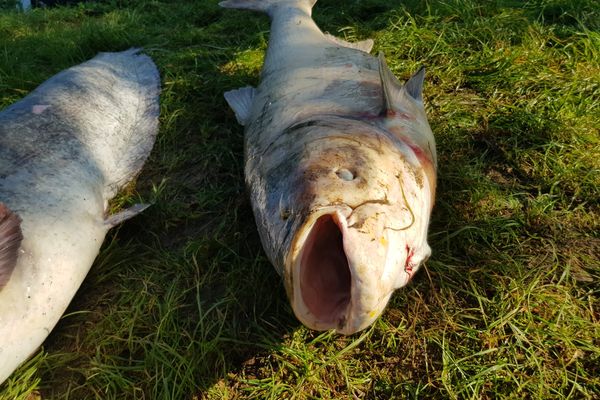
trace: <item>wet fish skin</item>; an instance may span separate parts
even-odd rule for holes
[[[107,216],[107,202],[139,173],[152,148],[158,129],[160,77],[152,60],[135,48],[120,53],[101,53],[91,60],[63,71],[49,79],[20,101],[0,112],[0,213],[9,217],[0,219],[0,235],[7,234],[9,246],[4,246],[0,236],[0,275],[5,277],[0,287],[0,383],[37,349],[53,328],[75,294],[97,255],[106,233],[113,226],[141,211],[144,207],[137,206],[116,215]]]
[[[235,112],[238,122],[245,126],[245,175],[259,234],[267,256],[283,278],[292,307],[298,319],[310,328],[321,330],[332,328],[343,334],[351,334],[367,327],[380,315],[394,290],[407,284],[431,251],[427,243],[427,230],[435,193],[437,163],[434,138],[426,118],[421,92],[425,73],[421,69],[403,85],[392,74],[381,55],[378,59],[368,54],[374,42],[370,40],[352,44],[322,33],[310,16],[315,0],[229,0],[219,3],[224,7],[266,12],[271,17],[271,32],[260,84],[257,88],[246,87],[225,93],[225,98]]]

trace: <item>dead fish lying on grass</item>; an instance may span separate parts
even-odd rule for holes
[[[368,326],[380,315],[394,290],[406,285],[431,251],[427,243],[427,231],[436,186],[436,156],[434,138],[426,118],[421,91],[424,77],[422,68],[402,86],[388,68],[382,55],[378,59],[368,54],[374,42],[369,40],[353,44],[322,33],[311,18],[311,9],[316,0],[230,0],[219,3],[224,7],[267,12],[272,20],[269,44],[259,86],[255,88],[247,87],[227,92],[225,96],[240,123],[245,126],[245,175],[261,240],[267,255],[283,278],[295,315],[308,327],[320,330],[334,328],[340,333],[351,334]]]
[[[107,217],[107,202],[140,171],[153,146],[158,127],[160,79],[156,67],[150,58],[133,49],[118,53],[102,53],[91,60],[55,75],[23,99],[0,113],[0,384],[43,342],[64,312],[89,270],[109,228],[140,212],[144,207],[139,205]]]

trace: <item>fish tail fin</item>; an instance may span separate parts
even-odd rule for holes
[[[0,201],[0,290],[6,285],[16,265],[20,245],[23,238],[20,225],[21,219]]]
[[[290,6],[296,8],[305,8],[309,13],[317,0],[226,0],[220,2],[219,5],[224,8],[241,9],[263,12],[271,16],[272,16],[275,8],[282,5]]]
[[[109,101],[113,108],[110,117],[117,119],[116,127],[105,130],[105,139],[112,145],[99,154],[97,161],[100,165],[105,178],[105,196],[111,197],[121,188],[135,177],[140,171],[151,151],[158,131],[160,77],[156,66],[150,57],[140,53],[140,49],[133,48],[122,52],[110,53],[101,53],[86,64],[98,74],[111,84],[111,91]],[[103,93],[106,89],[98,87],[99,92]]]

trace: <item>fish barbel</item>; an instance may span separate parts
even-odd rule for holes
[[[41,345],[64,312],[89,270],[109,228],[140,212],[146,206],[137,205],[111,216],[106,215],[109,200],[139,173],[153,146],[158,127],[160,78],[155,65],[148,56],[138,54],[138,50],[133,49],[118,53],[102,53],[91,60],[63,71],[49,79],[20,101],[0,112],[0,384]]]
[[[427,230],[435,193],[436,177],[436,157],[434,137],[426,118],[422,96],[424,69],[419,70],[403,86],[388,69],[383,54],[376,58],[369,54],[374,41],[350,43],[322,32],[310,16],[314,0],[230,0],[221,2],[220,6],[266,12],[271,17],[271,30],[268,48],[258,88],[247,87],[227,92],[225,98],[234,111],[238,122],[245,126],[245,177],[260,237],[267,256],[282,276],[295,315],[307,327],[318,330],[334,329],[343,334],[351,334],[367,327],[381,314],[394,290],[407,284],[431,251],[427,243]]]

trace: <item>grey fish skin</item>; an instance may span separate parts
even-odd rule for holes
[[[134,179],[141,169],[153,146],[158,129],[160,79],[157,68],[148,56],[141,55],[136,48],[118,53],[101,53],[91,60],[63,71],[49,79],[20,101],[0,112],[0,218],[0,249],[0,295],[0,383],[36,350],[57,323],[91,267],[107,232],[111,227],[141,211],[145,207],[135,206],[111,217],[106,215],[108,202],[122,187]]]
[[[257,88],[246,87],[225,93],[225,98],[235,112],[238,122],[245,126],[245,175],[259,234],[267,256],[283,278],[292,307],[299,320],[314,330],[334,329],[343,334],[351,334],[367,327],[380,315],[394,290],[407,284],[431,251],[427,243],[427,230],[435,193],[437,163],[434,138],[426,118],[421,92],[425,72],[421,69],[403,85],[392,74],[381,55],[378,59],[368,54],[374,42],[369,40],[353,44],[322,33],[311,18],[312,0],[229,0],[219,3],[224,7],[266,12],[271,17],[271,32],[260,84]]]

